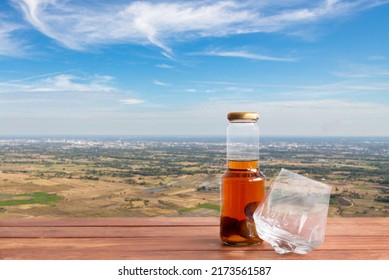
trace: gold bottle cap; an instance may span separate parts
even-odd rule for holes
[[[257,121],[259,118],[259,114],[256,112],[229,112],[227,115],[227,119],[230,121],[240,120],[253,121]]]

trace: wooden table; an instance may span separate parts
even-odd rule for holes
[[[274,252],[270,245],[266,243],[259,246],[245,247],[228,247],[220,244],[219,235],[218,218],[175,218],[159,217],[157,218],[85,218],[63,219],[0,219],[0,259],[92,259],[139,259],[180,259],[184,260],[197,259],[315,259],[389,259],[389,218],[332,218],[328,220],[327,231],[325,243],[312,252],[306,255],[289,254],[285,255],[279,255]]]

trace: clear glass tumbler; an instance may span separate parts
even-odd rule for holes
[[[254,220],[259,237],[271,244],[277,253],[282,254],[290,252],[301,254],[306,254],[324,242],[325,233],[331,187],[325,184],[313,180],[282,168],[263,201],[254,213]]]

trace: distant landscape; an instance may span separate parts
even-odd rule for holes
[[[225,139],[221,137],[55,137],[0,137],[0,218],[11,217],[123,217],[148,216],[219,216],[219,202],[220,178],[226,168]],[[261,141],[260,160],[261,168],[267,179],[268,188],[282,167],[332,186],[329,215],[349,217],[356,216],[372,216],[389,217],[389,138],[301,138],[263,137]]]

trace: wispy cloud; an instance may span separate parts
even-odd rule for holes
[[[168,83],[163,82],[158,80],[154,80],[153,83],[156,85],[166,87],[170,86],[170,84]]]
[[[381,65],[361,64],[347,64],[342,66],[343,70],[334,72],[335,75],[340,77],[349,78],[373,78],[388,77],[389,75],[389,68],[385,67]]]
[[[129,2],[121,1],[95,4],[89,1],[82,2],[73,0],[66,1],[50,0],[15,0],[16,5],[21,9],[27,21],[39,31],[68,48],[82,50],[92,46],[121,43],[138,44],[150,44],[161,48],[165,56],[171,57],[171,41],[177,41],[190,40],[202,37],[217,37],[260,32],[289,32],[302,24],[310,24],[319,22],[326,19],[342,18],[346,15],[387,3],[389,1],[376,1],[365,0],[343,1],[339,0],[315,1],[298,0],[294,1],[240,1],[236,0],[224,1],[210,1],[206,0],[194,1],[135,1]],[[240,53],[226,53],[231,56],[245,56],[252,59],[273,59],[270,57]]]
[[[199,91],[198,90],[193,88],[187,88],[189,89],[185,89],[185,92],[191,93],[195,93]]]
[[[22,79],[3,82],[0,82],[0,93],[25,92],[23,93],[32,92],[114,92],[119,91],[108,83],[113,79],[111,76],[91,75],[77,75],[66,73],[56,73],[54,74],[46,74]]]
[[[155,65],[156,67],[164,69],[173,69],[174,67],[174,66],[166,64],[159,64]]]
[[[114,78],[110,76],[88,74],[76,71],[68,71],[61,73],[49,73],[17,79],[0,82],[0,118],[5,117],[21,117],[28,118],[29,116],[41,118],[52,116],[56,118],[60,116],[65,119],[73,118],[82,119],[95,118],[102,114],[112,114],[117,111],[124,110],[122,105],[137,105],[146,102],[142,99],[138,98],[136,93],[128,89],[124,90],[116,87],[114,84]]]
[[[21,56],[25,54],[25,49],[26,47],[20,39],[18,39],[14,33],[22,29],[22,26],[11,22],[6,20],[4,16],[0,12],[0,56]]]
[[[121,102],[119,103],[126,105],[135,105],[140,104],[145,102],[144,100],[138,99],[123,99],[118,101]]]
[[[235,92],[244,93],[254,92],[254,89],[252,88],[236,87],[227,87],[226,90],[227,91]]]
[[[256,96],[256,93],[261,92],[267,92],[272,93],[273,96],[277,96],[282,99],[294,97],[295,98],[304,98],[317,100],[318,98],[333,97],[341,97],[345,94],[349,94],[370,95],[373,93],[383,93],[389,91],[389,82],[378,82],[374,80],[367,82],[364,80],[345,80],[331,83],[306,84],[282,83],[256,83],[238,82],[208,81],[194,81],[201,89],[205,86],[213,86],[204,91],[207,93],[222,93],[229,92],[245,94],[250,94],[250,96]]]
[[[229,57],[242,58],[256,60],[272,61],[289,62],[293,62],[298,60],[297,58],[293,58],[279,57],[269,56],[252,53],[245,51],[209,51],[205,52],[197,53],[194,54],[201,55],[212,56]]]
[[[319,110],[324,112],[330,109],[335,111],[342,110],[373,110],[378,108],[383,109],[387,109],[387,107],[380,104],[373,103],[369,103],[345,100],[331,99],[309,100],[295,100],[273,101],[252,101],[235,99],[233,100],[215,100],[209,103],[209,108],[213,107],[222,110],[224,110],[234,106],[239,107],[247,106],[254,109],[255,108],[264,110],[265,106],[269,111],[278,110],[287,110],[291,112],[305,111],[310,112],[314,110]],[[202,107],[205,104],[201,104]],[[389,111],[386,112],[389,114]]]
[[[376,61],[382,61],[386,59],[385,56],[379,55],[372,55],[368,57],[369,60]]]

